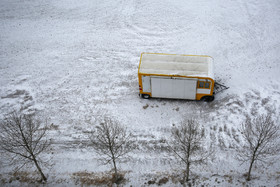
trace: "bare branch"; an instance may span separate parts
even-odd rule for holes
[[[249,162],[249,169],[247,177],[247,180],[250,180],[251,174],[251,170],[253,165],[259,163],[257,162],[264,163],[268,163],[270,158],[280,153],[280,147],[278,139],[279,135],[279,126],[277,126],[270,115],[260,115],[253,119],[249,118],[243,123],[240,129],[244,139],[244,145],[239,147],[237,155],[237,159],[243,164],[246,162]]]
[[[92,146],[96,152],[98,154],[105,157],[104,160],[105,160],[105,164],[112,162],[113,166],[114,166],[115,176],[114,181],[116,182],[118,179],[117,163],[115,163],[124,157],[124,156],[135,148],[134,143],[135,142],[132,138],[131,134],[128,133],[125,127],[121,126],[118,122],[114,121],[111,119],[106,117],[103,122],[98,125],[95,130],[92,131],[89,137]]]
[[[175,156],[177,158],[182,162],[185,164],[186,173],[186,181],[190,180],[189,179],[190,167],[193,165],[206,163],[206,161],[213,153],[212,149],[210,150],[204,149],[202,142],[203,138],[202,132],[200,128],[200,126],[195,120],[191,119],[192,120],[187,120],[180,123],[178,127],[174,127],[171,132],[171,137],[169,141],[167,141],[168,146]]]
[[[29,115],[21,114],[15,112],[10,113],[5,119],[1,121],[0,126],[1,130],[0,139],[0,148],[4,151],[13,155],[15,155],[11,157],[11,162],[17,161],[23,163],[20,168],[30,162],[34,164],[39,172],[42,178],[45,182],[47,180],[41,169],[40,164],[40,159],[36,157],[38,157],[42,152],[46,151],[50,143],[46,138],[46,124],[41,130],[41,122],[33,116]]]

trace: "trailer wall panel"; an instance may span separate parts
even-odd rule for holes
[[[151,81],[150,76],[142,76],[142,80],[143,92],[151,92]]]
[[[152,77],[151,80],[151,85],[152,97],[170,98],[181,99],[192,99],[192,100],[196,98],[196,90],[197,80],[195,79],[178,79],[164,78]]]

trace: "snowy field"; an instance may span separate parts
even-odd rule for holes
[[[252,116],[265,113],[272,113],[275,118],[280,114],[280,63],[279,59],[280,45],[280,0],[187,0],[157,0],[153,1],[119,0],[0,0],[0,118],[9,111],[22,108],[23,112],[38,112],[47,117],[49,124],[53,124],[49,134],[54,143],[51,151],[43,156],[52,157],[53,166],[43,169],[48,177],[48,183],[44,186],[82,186],[79,173],[92,173],[99,175],[110,171],[111,167],[102,165],[98,160],[99,156],[88,145],[87,134],[95,125],[95,120],[105,115],[110,116],[119,121],[138,138],[138,147],[120,166],[127,180],[124,186],[147,186],[149,182],[156,181],[155,186],[161,178],[167,177],[168,181],[164,186],[181,186],[178,175],[182,169],[167,152],[163,139],[169,137],[171,127],[183,119],[196,118],[205,130],[207,144],[215,147],[216,158],[210,161],[208,165],[193,168],[191,178],[195,178],[193,184],[197,186],[280,186],[280,162],[276,161],[271,165],[253,168],[253,181],[247,182],[243,175],[247,171],[248,165],[241,165],[235,158],[236,148],[242,144],[242,138],[238,128],[247,115]],[[180,100],[154,99],[146,100],[139,98],[137,72],[141,52],[150,52],[180,54],[209,55],[214,58],[215,78],[231,88],[217,95],[215,100],[210,103]],[[29,185],[18,181],[11,176],[12,166],[6,165],[1,155],[0,160],[0,185],[12,186]],[[27,168],[22,170],[32,176],[33,168]]]

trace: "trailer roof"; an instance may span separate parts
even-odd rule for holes
[[[140,58],[139,73],[144,74],[168,75],[190,76],[193,77],[208,77],[214,79],[213,68],[213,58],[209,56],[201,55],[178,55],[172,54],[150,53],[142,53]]]

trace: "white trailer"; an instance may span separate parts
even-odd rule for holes
[[[139,90],[140,94],[143,98],[147,99],[151,97],[162,98],[184,99],[193,100],[202,100],[211,101],[215,99],[213,93],[214,87],[213,58],[205,55],[180,55],[172,54],[150,53],[142,53],[141,56],[138,70],[139,86]]]

